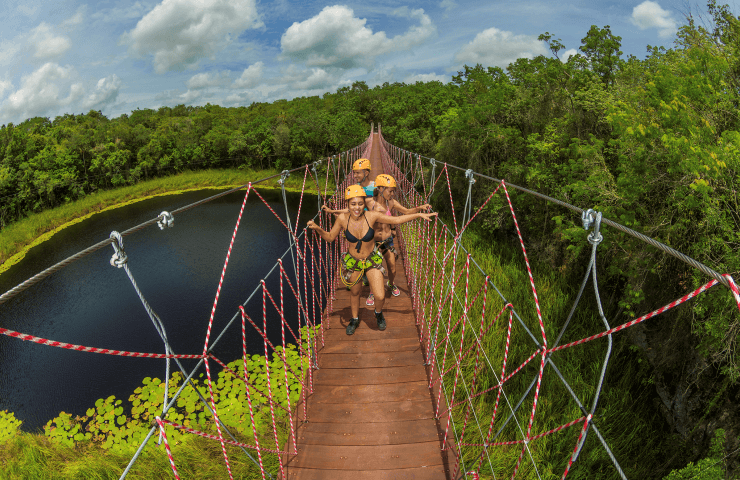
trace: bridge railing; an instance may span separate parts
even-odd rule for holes
[[[316,351],[323,342],[323,331],[332,307],[340,244],[327,247],[319,237],[297,224],[305,196],[314,184],[318,212],[330,193],[342,190],[351,180],[351,164],[371,149],[371,136],[362,144],[327,159],[325,166],[319,161],[228,190],[170,212],[163,212],[159,216],[122,232],[113,232],[111,236],[59,262],[0,295],[0,305],[82,257],[110,245],[114,248],[110,264],[126,273],[164,347],[164,353],[130,352],[56,341],[0,327],[0,334],[48,346],[84,352],[157,360],[164,362],[164,394],[161,413],[151,422],[151,427],[119,478],[125,478],[153,437],[159,433],[161,447],[168,455],[174,476],[178,478],[176,448],[174,455],[166,436],[176,431],[212,439],[220,443],[227,474],[233,479],[230,460],[237,453],[260,470],[262,479],[284,474],[281,460],[287,454],[295,454],[296,415],[307,408],[306,397],[313,391],[313,371],[316,367]],[[174,352],[168,341],[164,324],[147,301],[135,279],[136,259],[126,256],[123,238],[156,224],[162,229],[174,226],[175,218],[182,222],[181,213],[240,190],[246,190],[239,215],[228,248],[207,328],[203,352],[183,354]],[[246,203],[250,195],[257,196],[286,230],[291,244],[242,304],[226,306],[237,311],[222,329],[215,331],[213,321],[227,268]],[[242,422],[250,434],[236,432],[235,425],[227,425],[219,416],[226,404],[214,394],[215,372],[212,365],[243,385],[247,405],[235,406],[230,403],[230,408],[242,408]],[[216,436],[203,425],[186,425],[177,422],[178,400],[184,391],[195,393],[216,429]],[[226,335],[240,335],[242,342],[242,358],[235,371],[232,362],[217,357],[214,349]],[[250,377],[249,366],[254,364],[247,349],[248,336],[262,343],[266,384],[257,385]],[[279,176],[285,209],[283,217],[259,193],[259,184]],[[288,211],[285,182],[289,174],[304,175],[298,212],[293,222]],[[194,382],[194,377],[204,370],[207,377],[208,395],[203,395]],[[178,370],[184,379],[176,389],[170,390],[172,370]],[[332,218],[317,213],[313,218],[327,229],[331,229]],[[297,318],[286,318],[286,305],[290,301],[296,306]],[[262,311],[261,319],[251,318],[247,312],[250,306]],[[185,369],[182,359],[198,359],[197,365],[191,369]],[[297,353],[299,361],[288,361],[292,347]],[[270,371],[273,360],[277,360],[277,371]],[[267,462],[265,455],[274,457]],[[272,469],[266,465],[279,465]]]
[[[400,242],[427,365],[437,418],[445,432],[442,447],[455,457],[454,478],[477,477],[541,478],[559,471],[564,479],[580,455],[590,432],[598,441],[590,446],[601,450],[613,467],[607,475],[626,478],[618,457],[597,418],[600,396],[608,384],[606,373],[612,350],[612,334],[661,314],[718,284],[728,287],[740,310],[740,296],[731,276],[721,274],[648,237],[602,217],[599,212],[582,209],[542,194],[404,150],[383,140],[384,171],[395,176],[399,185],[398,199],[410,207],[427,203],[435,191],[440,198],[448,198],[452,218],[427,224],[408,224],[401,227]],[[601,225],[609,225],[661,249],[709,275],[712,281],[664,306],[617,327],[611,326],[602,307],[596,265],[598,247],[602,240]],[[593,230],[587,239],[591,252],[577,296],[570,308],[550,308],[558,299],[547,298],[544,307],[530,264],[509,189],[537,196],[581,214],[585,229]],[[494,250],[486,241],[472,240],[464,232],[490,202],[498,202],[511,216],[517,234],[521,268],[517,273],[505,262],[491,264],[492,256],[478,260],[469,248],[472,243]],[[561,352],[573,348],[586,349],[592,375],[590,379],[567,378],[562,364],[574,362]],[[468,191],[463,208],[455,203],[449,175],[455,170],[464,170]],[[575,321],[588,323],[591,335],[568,342],[563,341],[574,328]],[[471,191],[479,180],[488,195],[482,205],[474,207]],[[584,305],[587,286],[596,304]],[[553,311],[568,312],[561,318],[550,318]],[[584,327],[580,324],[577,335],[583,335]]]

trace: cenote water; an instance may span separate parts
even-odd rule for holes
[[[231,236],[244,196],[244,192],[235,192],[175,216],[175,227],[160,231],[156,224],[123,238],[129,266],[146,299],[164,323],[174,354],[202,354],[207,325]],[[0,324],[6,328],[48,339],[94,347],[149,353],[165,353],[163,345],[124,270],[109,265],[113,249],[109,246],[74,262],[0,306]],[[64,350],[0,335],[0,409],[14,412],[26,431],[36,431],[62,411],[82,416],[99,399],[113,395],[125,401],[146,376],[164,378],[165,360],[131,358]],[[287,231],[255,195],[250,194],[233,248],[215,316],[212,341],[289,246]],[[215,194],[213,189],[151,199],[99,214],[59,232],[48,241],[32,249],[20,263],[0,275],[0,292],[6,291],[53,264],[108,237],[112,230],[122,231],[169,211]],[[238,320],[229,330],[213,351],[225,363],[241,358],[241,324]],[[245,311],[262,326],[262,293],[258,292]],[[281,218],[286,214],[279,192],[260,191]],[[270,306],[268,318],[273,343],[280,344],[279,314]],[[262,353],[262,338],[250,325],[246,326],[250,353]],[[301,226],[317,212],[315,196],[304,198],[300,222]],[[286,316],[294,329],[297,323],[296,301],[286,294]],[[276,272],[265,282],[279,303],[279,290]],[[293,223],[298,209],[298,195],[289,195],[289,210]],[[287,271],[294,270],[290,253],[283,259]],[[196,366],[197,360],[182,360],[187,370]]]

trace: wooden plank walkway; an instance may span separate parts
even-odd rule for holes
[[[372,307],[364,306],[370,288],[366,286],[361,296],[360,325],[353,336],[346,335],[345,328],[351,315],[349,291],[338,288],[333,312],[329,321],[331,328],[325,331],[325,345],[319,352],[319,368],[314,375],[314,392],[308,399],[308,422],[304,421],[300,406],[297,433],[298,455],[288,457],[285,469],[286,478],[291,480],[336,479],[365,480],[410,479],[428,480],[446,479],[453,474],[442,446],[443,433],[434,417],[432,396],[428,388],[427,376],[401,258],[398,259],[396,281],[402,293],[398,298],[387,294],[384,312],[388,330],[378,331]],[[380,146],[376,133],[371,159],[374,174],[380,173]]]

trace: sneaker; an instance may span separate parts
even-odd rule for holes
[[[400,290],[397,286],[393,285],[392,285],[388,282],[387,286],[390,288],[391,292],[392,295],[397,297],[398,296],[400,295]]]
[[[366,305],[369,306],[374,306],[374,295],[371,293],[370,293],[366,300]]]
[[[351,318],[347,327],[346,328],[346,334],[349,335],[353,335],[359,324],[360,323],[359,318]]]
[[[386,329],[386,321],[384,317],[382,312],[375,312],[376,321],[377,323],[378,329],[382,331]]]

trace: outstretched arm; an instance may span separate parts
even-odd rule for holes
[[[310,219],[307,223],[307,227],[315,231],[320,235],[322,239],[328,242],[334,241],[345,224],[344,219],[344,215],[339,215],[330,232],[328,232],[322,229],[322,228]]]
[[[411,214],[422,212],[428,209],[431,209],[431,205],[425,204],[415,207],[408,209],[404,207],[396,200],[392,200],[391,209],[394,209],[401,213],[406,215]]]
[[[365,212],[371,224],[375,222],[394,225],[399,225],[422,217],[425,220],[430,221],[432,217],[437,216],[437,211],[429,214],[423,213],[417,213],[399,216],[389,216],[379,212]]]
[[[336,210],[330,209],[327,205],[323,205],[322,207],[322,211],[329,214],[333,214],[338,217],[340,214],[344,213],[348,213],[348,209]]]

